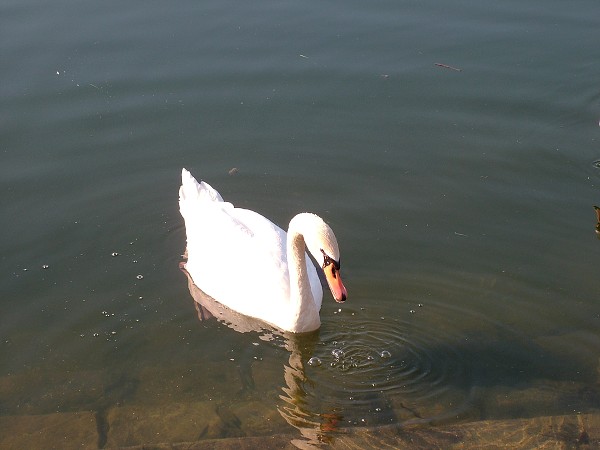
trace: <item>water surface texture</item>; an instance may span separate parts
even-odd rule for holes
[[[398,430],[416,427],[424,433],[471,422],[599,413],[600,285],[594,204],[600,204],[600,6],[597,1],[436,1],[316,2],[266,1],[98,2],[7,0],[0,7],[0,201],[2,216],[0,239],[0,446],[11,448],[110,448],[283,435],[287,444],[301,448],[335,445],[340,439],[364,447],[355,430],[378,437],[372,446],[397,445]],[[226,200],[257,211],[284,227],[295,213],[307,210],[321,215],[336,231],[349,300],[339,306],[325,293],[320,332],[300,337],[283,336],[231,319],[219,322],[194,300],[195,290],[179,267],[186,234],[177,201],[182,166],[218,189]],[[581,428],[569,442],[591,443]]]

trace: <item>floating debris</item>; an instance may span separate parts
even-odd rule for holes
[[[462,71],[462,69],[451,66],[445,64],[439,63],[435,63],[435,67],[436,66],[452,70],[460,72]]]
[[[112,257],[116,257],[121,255],[117,252],[112,252],[111,255]]]
[[[235,167],[232,167],[228,172],[229,175],[232,176],[239,174],[239,169]]]
[[[42,267],[42,269],[48,269],[49,267],[49,265],[47,264],[43,264]]]
[[[391,353],[389,351],[385,350],[384,350],[380,352],[380,357],[386,359],[391,357]]]
[[[143,275],[139,274],[135,277],[139,280],[141,280],[145,277]]]

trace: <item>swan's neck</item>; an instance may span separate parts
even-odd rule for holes
[[[287,237],[287,258],[290,283],[290,305],[294,312],[295,327],[297,332],[306,331],[312,331],[320,327],[320,322],[319,311],[315,304],[307,271],[306,250],[303,234],[290,224]]]

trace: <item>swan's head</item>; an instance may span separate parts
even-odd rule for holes
[[[340,274],[340,257],[338,244],[335,236],[331,228],[319,217],[313,214],[307,213],[302,213],[295,217],[290,224],[291,228],[294,221],[303,236],[307,249],[312,255],[323,270],[330,289],[336,302],[341,303],[345,301],[347,297],[347,291],[342,281]]]

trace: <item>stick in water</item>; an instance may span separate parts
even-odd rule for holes
[[[462,69],[450,66],[445,64],[439,63],[435,63],[436,66],[449,69],[460,72],[462,71]]]

